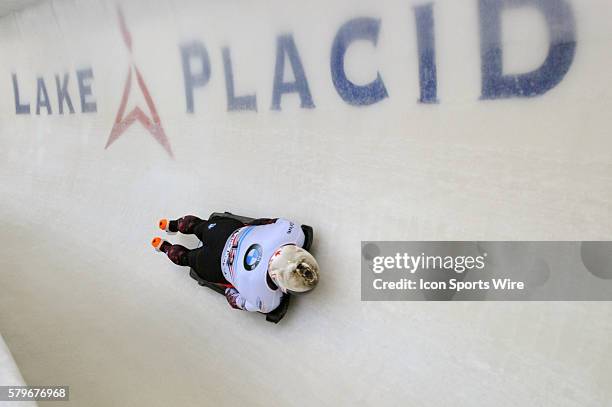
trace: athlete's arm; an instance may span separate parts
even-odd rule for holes
[[[245,302],[246,302],[244,298],[241,297],[238,291],[234,288],[227,288],[225,291],[225,296],[230,306],[235,309],[244,309]]]
[[[231,307],[235,309],[245,310],[247,311],[256,312],[260,310],[255,306],[250,303],[243,297],[240,294],[235,288],[227,288],[225,292],[226,299]]]

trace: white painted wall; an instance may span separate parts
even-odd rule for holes
[[[420,105],[413,8],[417,1],[333,1],[285,2],[133,0],[121,3],[133,43],[133,60],[144,77],[175,155],[172,159],[138,122],[105,150],[120,102],[131,58],[122,40],[114,3],[107,1],[55,1],[46,3],[0,20],[0,242],[0,328],[28,384],[70,384],[72,405],[369,405],[460,406],[489,405],[600,406],[610,404],[612,306],[607,303],[366,303],[360,301],[360,240],[573,240],[610,239],[612,204],[610,113],[612,97],[611,4],[604,0],[572,1],[576,19],[577,55],[567,77],[548,94],[530,100],[480,101],[480,69],[477,1],[435,0],[440,105]],[[149,248],[158,217],[193,213],[205,216],[220,209],[251,216],[286,216],[315,227],[314,252],[322,267],[323,281],[315,292],[294,302],[285,320],[276,327],[257,316],[230,310],[223,298],[196,285],[185,273]],[[387,86],[389,98],[365,109],[344,104],[332,85],[329,69],[330,46],[340,24],[362,14],[382,19],[378,47],[357,43],[347,55],[347,71],[356,82],[367,82],[379,70]],[[296,96],[285,96],[281,112],[270,111],[276,36],[284,31],[293,33],[317,108],[301,110]],[[539,14],[522,9],[508,14],[504,27],[507,70],[517,73],[537,67],[546,54],[547,37]],[[210,55],[212,76],[207,86],[195,93],[195,114],[187,114],[179,45],[192,39],[204,42]],[[237,93],[257,92],[258,112],[227,112],[220,47],[231,46]],[[36,77],[44,77],[54,115],[16,115],[11,74],[17,72],[22,101],[36,104]],[[91,66],[97,113],[80,114],[76,70]],[[54,74],[70,72],[69,90],[78,113],[58,116]],[[175,236],[171,240],[195,246],[195,241]],[[145,105],[136,97],[128,105]]]

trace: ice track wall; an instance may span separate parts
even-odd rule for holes
[[[54,1],[44,2],[0,21],[0,329],[28,384],[69,384],[74,406],[207,405],[490,405],[601,406],[610,403],[612,307],[606,303],[370,303],[360,302],[360,240],[610,240],[612,223],[612,148],[610,113],[612,106],[612,6],[605,0],[498,0],[249,2],[245,1]],[[315,227],[314,251],[323,269],[322,285],[310,296],[296,299],[283,323],[275,327],[257,316],[231,310],[222,297],[197,286],[185,273],[149,248],[159,216],[206,215],[219,209],[256,217],[285,216]],[[173,241],[195,246],[194,240],[172,236]]]

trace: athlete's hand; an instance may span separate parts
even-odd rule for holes
[[[230,306],[235,309],[244,309],[244,306],[245,300],[241,298],[241,297],[238,291],[234,288],[227,288],[225,291],[225,296]]]

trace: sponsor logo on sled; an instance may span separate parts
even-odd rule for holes
[[[255,269],[260,262],[262,257],[263,252],[262,247],[258,244],[252,244],[247,250],[246,255],[244,259],[244,268],[249,271]]]

